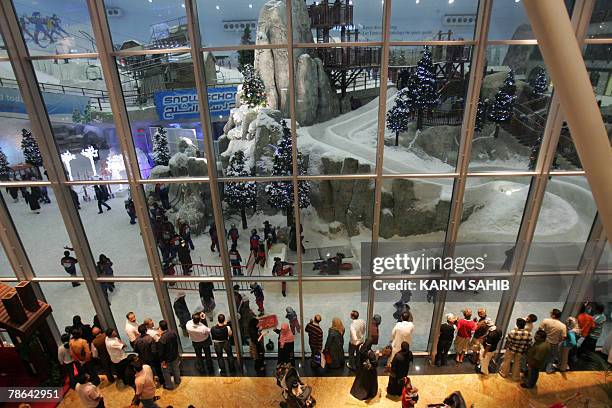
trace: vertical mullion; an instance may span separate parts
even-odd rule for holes
[[[296,241],[297,263],[299,312],[299,316],[301,327],[304,327],[304,315],[302,283],[302,261],[301,240],[302,230],[299,201],[299,184],[298,177],[299,175],[297,137],[295,83],[295,71],[293,31],[292,8],[292,0],[286,0],[287,42],[288,64],[288,74],[289,84],[288,88],[289,98],[290,124],[292,143],[292,169],[293,205],[294,221],[296,232],[295,237]],[[304,330],[300,330],[300,335],[302,348],[301,357],[304,364],[305,356]]]
[[[558,96],[553,92],[546,124],[536,170],[538,173],[532,181],[519,231],[514,257],[510,270],[511,274],[510,290],[503,292],[495,324],[505,332],[510,320],[514,304],[516,300],[527,261],[530,247],[533,241],[537,221],[541,206],[543,202],[549,180],[549,176],[555,155],[563,121],[563,115]],[[582,45],[587,32],[593,8],[595,2],[588,0],[576,0],[572,14],[571,21],[579,44]]]
[[[209,111],[206,75],[201,47],[201,42],[196,0],[186,0],[185,4],[191,47],[191,53],[194,71],[196,88],[199,102],[200,119],[204,136],[204,145],[206,157],[214,219],[218,236],[223,236],[223,239],[219,239],[219,247],[223,269],[226,292],[234,336],[234,341],[239,365],[242,370],[242,334],[239,328],[236,307],[233,294],[233,285],[225,235],[225,229],[217,177],[216,160],[212,143],[213,135]]]
[[[100,63],[108,91],[110,104],[123,158],[125,163],[126,173],[137,215],[141,234],[162,316],[168,323],[172,329],[176,330],[176,325],[168,293],[162,280],[163,275],[156,243],[152,233],[146,199],[142,185],[138,183],[140,172],[136,152],[131,139],[131,130],[127,110],[124,103],[123,92],[115,61],[112,55],[113,49],[109,27],[106,18],[106,11],[102,0],[88,0],[87,3],[93,31],[99,54]]]
[[[369,280],[371,274],[370,267],[373,258],[377,256],[380,228],[381,212],[382,190],[384,162],[384,142],[386,122],[388,80],[390,45],[390,27],[392,0],[387,0],[383,2],[382,38],[383,46],[382,44],[381,60],[379,98],[377,125],[377,138],[375,172],[375,182],[374,201],[370,258],[367,265],[361,265],[361,269],[366,266]],[[375,293],[373,286],[373,280],[368,281],[367,322],[366,326],[369,331],[371,324],[374,311]],[[362,269],[362,279],[364,278]]]
[[[31,280],[34,275],[32,267],[25,250],[22,244],[5,202],[3,196],[0,196],[0,239],[6,255],[15,275],[20,281],[27,280]]]
[[[444,256],[453,256],[455,249],[462,213],[465,190],[470,160],[478,102],[482,83],[491,13],[492,9],[492,0],[481,0],[478,7],[475,36],[476,44],[472,50],[472,59],[465,107],[462,121],[461,138],[458,154],[456,172],[460,175],[454,180],[450,212],[444,248]],[[443,317],[447,291],[442,290],[437,293],[433,311],[428,344],[432,356],[434,357],[438,339],[440,326]],[[445,278],[448,272],[443,272]]]
[[[102,324],[108,327],[114,326],[112,314],[99,286],[95,282],[96,272],[92,253],[83,226],[73,202],[69,189],[65,186],[66,177],[54,140],[53,132],[44,102],[32,64],[28,59],[28,51],[20,30],[17,15],[10,0],[0,0],[0,23],[6,46],[11,56],[10,60],[32,127],[34,135],[38,143],[51,186],[55,194],[59,210],[69,237],[74,246],[75,252],[80,260],[81,270],[96,313],[99,317]]]

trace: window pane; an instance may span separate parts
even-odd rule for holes
[[[261,44],[272,44],[287,43],[286,37],[273,29],[272,24],[286,21],[284,3],[279,7],[266,6],[267,0],[242,0],[229,3],[209,0],[197,0],[199,22],[202,41],[202,46],[209,47]],[[300,7],[299,3],[293,7]],[[303,11],[300,16],[304,17]],[[305,18],[309,18],[306,13]]]
[[[151,318],[157,328],[158,322],[162,319],[157,296],[152,283],[148,282],[131,283],[123,282],[115,282],[113,292],[109,292],[109,300],[111,303],[111,310],[118,329],[118,333],[123,342],[130,348],[129,340],[125,330],[126,316],[128,312],[135,312],[137,323],[140,324],[146,319]]]
[[[311,205],[301,210],[303,245],[305,251],[302,255],[302,266],[304,275],[361,275],[361,242],[370,242],[373,216],[373,209],[374,183],[370,180],[326,180],[305,182],[310,188],[310,194],[305,194],[305,183],[299,188],[305,198],[309,198]],[[293,231],[289,232],[289,249],[286,253],[287,259],[291,262],[297,261],[297,254]],[[339,267],[327,265],[327,261],[339,256],[338,262],[332,262]]]
[[[52,126],[54,139],[69,180],[110,179],[126,179],[125,168],[110,107],[109,97],[104,80],[101,67],[98,60],[68,59],[58,64],[50,60],[33,61],[38,82]]]
[[[473,40],[478,2],[474,0],[461,1],[435,0],[425,0],[416,2],[400,1],[392,3],[391,30],[391,41],[466,40]]]
[[[54,193],[50,186],[43,187],[23,187],[19,188],[18,202],[14,201],[8,194],[3,196],[20,238],[34,271],[37,276],[56,276],[67,277],[66,273],[60,263],[65,246],[73,247],[64,226]],[[32,204],[25,203],[24,194]],[[48,197],[49,203],[45,202],[44,197]],[[30,208],[39,206],[38,209],[33,210]]]
[[[588,36],[592,38],[608,38],[612,37],[612,33],[610,23],[612,20],[610,0],[597,0],[591,17],[591,23],[589,26]]]
[[[114,45],[117,50],[133,50],[189,47],[189,42],[187,24],[187,19],[185,15],[185,8],[183,0],[154,0],[126,3],[111,1],[106,0],[107,17]]]
[[[612,270],[612,249],[610,243],[608,242],[605,246],[604,252],[603,253],[600,259],[599,264],[597,269],[602,271],[607,270]]]
[[[296,118],[300,126],[298,130],[298,148],[303,156],[305,175],[374,173],[374,168],[377,138],[378,98],[380,83],[380,69],[381,47],[352,47],[350,48],[334,48],[300,49],[296,50]],[[280,109],[283,117],[288,117],[289,109],[289,97],[284,92],[281,84],[280,93],[272,91],[274,97],[268,98],[273,108]],[[282,74],[278,71],[277,75],[282,82]]]
[[[596,207],[586,178],[582,176],[576,176],[562,177],[558,176],[551,178],[546,187],[546,191],[536,226],[533,242],[525,270],[573,270],[577,268],[596,213]]]
[[[380,338],[378,344],[382,346],[391,343],[391,334],[395,324],[399,321],[403,312],[408,311],[412,314],[414,327],[412,338],[411,350],[414,352],[423,352],[427,351],[432,316],[435,299],[428,299],[428,292],[419,290],[413,292],[409,291],[375,290],[374,314],[381,315],[382,322],[379,328]],[[398,281],[388,281],[391,282],[400,282]]]
[[[301,2],[292,3],[295,10],[293,14],[293,25],[301,28],[298,32],[298,39],[294,38],[294,43],[314,42],[321,43],[330,43],[368,41],[382,41],[382,21],[383,3],[375,0],[344,0],[335,2],[329,1],[318,1],[302,7]],[[311,27],[312,36],[303,28]]]
[[[138,219],[132,220],[126,209],[126,205],[133,203],[129,186],[125,184],[115,184],[109,185],[101,184],[99,185],[74,185],[70,187],[78,197],[79,214],[95,261],[99,261],[102,254],[112,262],[111,268],[99,273],[104,275],[113,274],[117,276],[150,276],[150,270],[139,227],[137,223]]]
[[[480,171],[531,170],[535,169],[540,144],[546,122],[551,94],[550,80],[537,46],[513,45],[487,46],[487,70],[481,87],[479,106],[472,148],[470,171]]]
[[[595,302],[603,305],[606,318],[601,335],[598,339],[597,346],[603,346],[605,340],[609,337],[612,330],[612,288],[612,277],[605,275],[603,276],[599,275],[594,278],[593,283],[592,299]]]
[[[444,242],[450,210],[450,203],[453,184],[453,179],[435,179],[398,179],[382,181],[382,194],[380,236],[388,242]]]
[[[2,246],[0,246],[0,277],[15,277],[15,275],[10,263]]]
[[[523,276],[518,294],[508,326],[507,331],[513,329],[516,325],[516,319],[520,317],[524,318],[531,314],[535,314],[538,319],[534,326],[533,335],[544,318],[548,318],[552,309],[556,308],[562,311],[575,276],[544,276],[540,277],[532,276]]]
[[[367,296],[362,296],[362,294],[367,292],[362,291],[361,282],[357,281],[324,281],[312,282],[304,281],[303,286],[304,310],[304,324],[306,324],[317,314],[321,315],[322,319],[321,324],[324,336],[324,346],[328,336],[328,329],[331,327],[333,318],[339,318],[342,322],[345,329],[343,338],[344,342],[344,351],[348,354],[348,346],[350,338],[350,314],[353,309],[360,313],[360,318],[367,322]],[[305,341],[308,342],[308,335],[305,333]],[[309,346],[306,350],[310,351]]]
[[[534,39],[535,35],[533,33],[523,5],[519,0],[513,1],[501,1],[493,2],[493,6],[492,11],[489,30],[489,40],[507,40],[511,39],[516,40]]]
[[[389,173],[437,173],[454,171],[460,138],[465,96],[467,91],[469,79],[468,70],[471,57],[471,47],[460,45],[455,46],[415,47],[393,47],[390,51],[390,78],[395,84],[395,88],[391,87],[387,101],[385,132],[384,172]]]
[[[47,301],[53,307],[53,316],[57,324],[60,333],[64,333],[66,327],[72,326],[72,319],[75,314],[81,316],[82,322],[93,327],[93,319],[96,314],[85,284],[81,281],[79,286],[74,287],[68,282],[38,282]],[[74,307],[78,304],[78,308]]]
[[[88,10],[86,2],[79,0],[67,0],[51,4],[46,3],[19,1],[14,2],[15,9],[18,16],[22,33],[28,47],[29,55],[43,55],[92,52],[96,52],[96,48]]]
[[[8,55],[5,43],[3,38],[0,34],[0,57],[5,57]]]
[[[201,177],[207,175],[206,161],[204,155],[203,134],[200,120],[192,61],[189,53],[122,57],[117,61],[122,83],[125,101],[132,130],[132,135],[138,158],[142,178],[189,177]]]

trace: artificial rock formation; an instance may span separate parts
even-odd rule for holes
[[[294,49],[294,61],[296,88],[297,120],[302,125],[309,125],[328,120],[339,114],[340,110],[339,101],[320,60],[307,54],[305,49]],[[281,111],[283,117],[289,117],[289,68],[288,54],[285,49],[255,50],[255,67],[258,71],[265,85],[269,107]],[[256,43],[263,45],[287,43],[287,27],[285,2],[281,0],[269,0],[262,7],[259,18]],[[301,0],[294,0],[292,4],[293,26],[293,43],[312,43],[313,39],[310,27],[310,21],[305,2]]]

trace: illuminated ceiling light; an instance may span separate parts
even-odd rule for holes
[[[185,8],[185,4],[181,4],[181,7],[184,8]]]
[[[218,5],[215,6],[216,10],[220,10],[220,6]]]
[[[154,1],[152,0],[148,0],[149,3],[152,3]]]
[[[253,5],[251,4],[250,3],[248,7],[250,8],[253,8]]]
[[[519,0],[515,0],[515,3],[519,3],[521,1]]]
[[[416,0],[416,4],[419,4],[420,2],[420,0]]]
[[[448,2],[449,4],[453,4],[454,2],[454,0],[449,0]]]

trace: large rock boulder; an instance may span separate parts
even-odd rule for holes
[[[500,88],[502,87],[507,76],[507,72],[502,72],[504,71],[486,75],[483,79],[480,96],[484,99],[488,99],[492,100],[495,96]],[[532,93],[531,87],[526,82],[519,80],[515,80],[516,90],[516,95],[519,102],[529,99]]]
[[[339,114],[339,101],[320,60],[307,54],[306,49],[294,49],[294,61],[296,92],[296,97],[298,102],[297,117],[298,122],[303,125],[308,125],[327,120]],[[258,71],[265,85],[268,103],[271,108],[280,110],[284,117],[289,117],[289,73],[287,69],[289,65],[287,50],[282,49],[255,50],[255,67]],[[285,2],[281,0],[269,0],[263,5],[259,18],[256,43],[263,45],[287,43],[287,27]],[[308,13],[305,2],[298,0],[294,0],[292,4],[293,26],[293,43],[313,43]]]
[[[508,66],[517,74],[526,74],[525,70],[528,65],[527,63],[532,52],[537,52],[536,47],[533,47],[521,45],[510,45],[501,65]],[[512,38],[514,40],[518,40],[531,39],[535,38],[530,25],[525,23],[518,26],[515,31]]]

